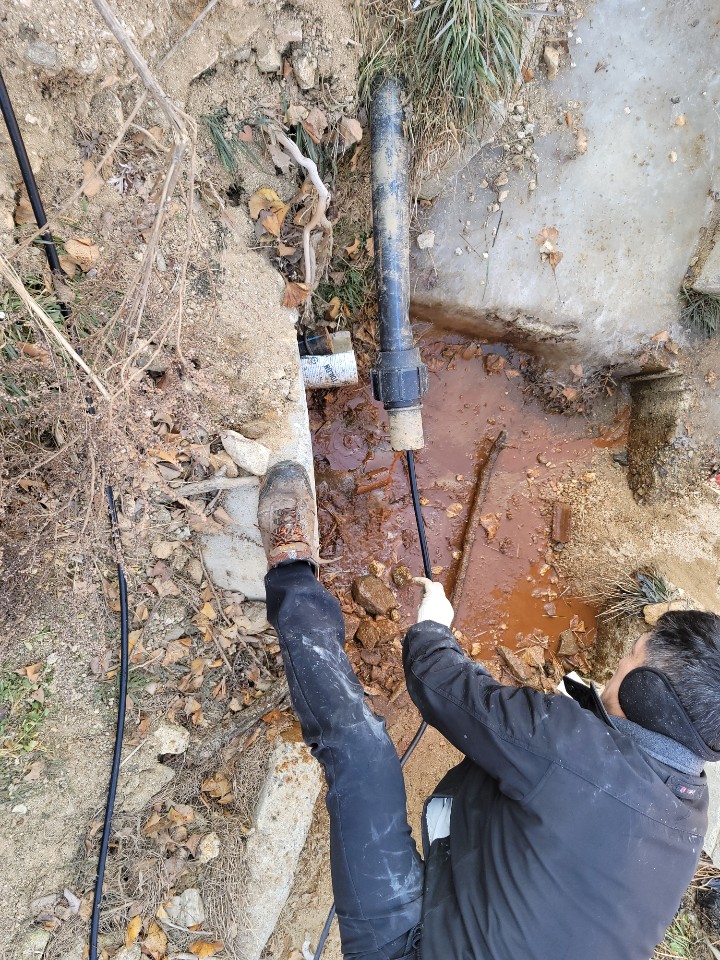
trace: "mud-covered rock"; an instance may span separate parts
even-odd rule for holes
[[[377,645],[386,643],[394,639],[398,634],[398,630],[397,626],[394,622],[383,619],[373,620],[368,618],[361,621],[357,630],[356,638],[366,650],[373,650]]]
[[[392,591],[376,576],[369,574],[355,580],[352,588],[353,598],[366,612],[374,616],[388,616],[392,610],[397,607],[397,601]]]
[[[310,51],[304,48],[299,48],[293,55],[292,62],[295,79],[301,90],[306,91],[315,87],[316,83],[318,64],[317,57]]]
[[[343,617],[345,629],[345,641],[346,643],[354,639],[358,630],[360,623],[360,618],[352,614],[343,614]]]

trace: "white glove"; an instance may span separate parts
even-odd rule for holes
[[[433,621],[449,627],[451,626],[455,613],[452,605],[446,597],[442,584],[423,577],[413,578],[413,582],[423,587],[424,595],[418,610],[417,622],[428,621]]]

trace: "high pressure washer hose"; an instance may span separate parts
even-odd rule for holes
[[[121,620],[120,641],[119,695],[117,720],[111,771],[91,919],[89,960],[98,960],[98,936],[101,900],[120,765],[125,716],[129,653],[128,648],[128,608],[127,585],[121,558],[121,548],[117,514],[111,484],[106,485],[106,496],[111,527],[116,553]],[[0,71],[0,109],[9,134],[38,227],[44,227],[48,222],[35,178],[5,83]],[[57,250],[50,231],[46,229],[40,236],[50,269],[57,280],[65,275],[60,265]],[[66,321],[70,316],[70,308],[60,297],[58,301],[61,314]],[[87,397],[87,414],[93,414],[92,397]]]

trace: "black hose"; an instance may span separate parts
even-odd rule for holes
[[[432,579],[432,572],[424,522],[422,512],[415,468],[414,454],[412,450],[407,450],[406,458],[411,494],[422,555],[425,575],[428,579]],[[313,960],[320,960],[324,950],[336,912],[336,906],[333,902],[318,941],[318,945],[313,956]],[[411,741],[400,759],[401,770],[410,758],[423,736],[427,728],[427,723],[422,721]],[[91,954],[90,960],[94,960]]]
[[[42,227],[48,223],[38,188],[2,73],[0,71],[0,107],[21,172],[36,222],[38,227]],[[45,230],[40,237],[52,273],[59,279],[65,276],[60,264],[54,241],[49,230]],[[70,309],[62,299],[58,298],[60,311],[64,319],[70,318]]]
[[[121,618],[120,638],[121,642],[119,698],[115,740],[109,787],[91,920],[89,960],[98,960],[97,946],[100,906],[120,765],[126,706],[129,652],[128,645],[128,608],[127,585],[121,561],[121,546],[118,522],[112,487],[108,484],[105,489],[112,533],[116,548]],[[0,71],[0,107],[20,169],[37,224],[40,228],[48,222],[35,178],[4,80]],[[55,242],[47,229],[41,236],[50,268],[57,277],[64,276],[59,262]],[[64,319],[70,318],[70,310],[66,303],[59,299],[60,310]],[[86,397],[88,414],[94,414],[91,397]]]
[[[128,646],[128,610],[127,585],[119,553],[120,539],[117,515],[111,486],[107,484],[106,491],[111,527],[118,552],[117,567],[121,616],[121,645],[119,698],[115,741],[102,838],[98,863],[96,883],[91,919],[89,960],[98,960],[98,949],[97,945],[101,902],[103,894],[103,884],[110,837],[111,825],[119,775],[124,727],[127,690],[129,653]]]

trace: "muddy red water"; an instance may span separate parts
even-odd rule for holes
[[[551,505],[539,495],[538,486],[567,474],[569,465],[585,462],[598,445],[612,445],[622,439],[623,423],[594,436],[585,419],[548,414],[527,393],[518,370],[521,358],[498,345],[478,346],[448,338],[425,340],[419,345],[430,371],[430,389],[423,408],[426,446],[415,458],[434,576],[450,590],[476,480],[478,459],[501,430],[507,433],[506,447],[500,452],[482,509],[486,528],[479,527],[455,622],[466,650],[478,659],[491,660],[496,642],[515,649],[536,627],[549,637],[551,647],[575,617],[584,622],[590,639],[595,619],[594,610],[573,596],[554,570],[549,542]],[[350,584],[374,559],[391,570],[403,563],[417,576],[423,570],[404,461],[389,449],[384,410],[373,400],[367,385],[316,396],[312,414],[320,525],[324,556],[336,561],[324,569],[323,581],[340,597],[346,611]],[[420,590],[411,585],[399,592],[403,626],[412,623]]]

